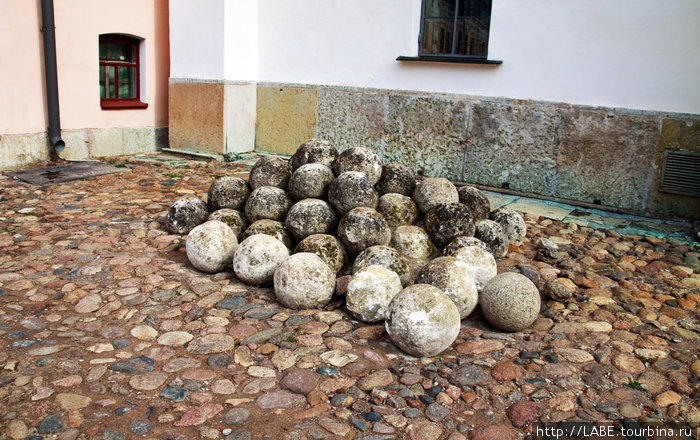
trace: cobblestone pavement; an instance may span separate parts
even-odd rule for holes
[[[339,298],[324,310],[292,311],[279,305],[271,289],[247,287],[229,273],[208,276],[190,267],[183,249],[184,237],[166,233],[159,220],[174,200],[189,193],[203,197],[216,175],[247,175],[244,167],[192,164],[185,170],[148,162],[124,162],[124,173],[40,187],[0,177],[0,437],[15,439],[81,438],[234,439],[499,439],[522,438],[535,422],[588,421],[669,421],[700,422],[697,304],[700,300],[700,254],[687,244],[651,237],[629,236],[525,214],[529,237],[499,262],[499,271],[517,271],[531,278],[548,298],[538,319],[529,330],[513,334],[494,331],[475,312],[464,322],[456,343],[438,357],[422,360],[406,356],[391,343],[382,325],[367,325],[351,319]],[[538,253],[536,242],[544,236],[559,244],[559,255]]]

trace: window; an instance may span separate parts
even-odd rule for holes
[[[492,0],[423,0],[421,35],[419,43],[419,55],[433,57],[460,57],[486,60],[487,57]]]
[[[114,34],[107,34],[99,36],[99,78],[101,105],[103,109],[146,108],[147,104],[140,101],[140,78],[141,70],[139,54],[140,39]]]

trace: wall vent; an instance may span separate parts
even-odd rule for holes
[[[662,168],[661,181],[659,190],[668,193],[700,197],[700,153],[691,152],[676,150],[665,150]]]

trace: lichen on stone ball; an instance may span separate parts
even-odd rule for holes
[[[475,237],[469,236],[460,236],[453,239],[443,250],[443,256],[450,256],[460,248],[464,247],[473,246],[478,247],[487,252],[491,252],[490,248],[487,244]]]
[[[291,200],[283,189],[270,186],[264,186],[256,189],[251,193],[246,202],[245,207],[245,214],[248,221],[252,223],[261,219],[267,219],[280,221],[284,221],[287,213],[292,204]]]
[[[382,266],[393,271],[399,276],[402,286],[407,286],[413,282],[413,275],[411,270],[411,266],[407,258],[394,248],[383,245],[375,245],[365,249],[357,256],[353,265],[353,274],[364,268],[375,265]]]
[[[298,241],[303,239],[310,235],[317,234],[328,234],[336,231],[338,222],[338,218],[329,204],[322,200],[316,199],[305,199],[296,203],[290,208],[285,221],[285,226],[294,239]]]
[[[238,209],[242,208],[250,193],[249,185],[244,179],[236,177],[224,176],[214,181],[208,190],[208,197],[207,199],[210,210],[214,211],[225,208],[234,209]]]
[[[207,221],[218,220],[224,222],[234,231],[238,240],[241,241],[243,233],[249,225],[243,213],[237,210],[226,208],[212,212],[208,217]]]
[[[490,217],[491,220],[495,221],[501,225],[505,231],[509,239],[509,243],[518,246],[522,244],[526,235],[527,229],[524,219],[515,210],[503,207],[495,210],[491,212]]]
[[[198,198],[190,196],[179,199],[174,202],[169,209],[166,218],[166,227],[169,232],[177,234],[186,234],[199,225],[206,221],[209,211],[206,204]]]
[[[331,143],[326,140],[318,138],[313,138],[306,141],[300,145],[290,159],[289,164],[293,171],[306,164],[313,163],[318,163],[332,168],[338,156],[338,151]]]
[[[416,183],[415,175],[409,168],[402,164],[398,163],[390,163],[383,166],[381,175],[375,186],[380,195],[391,193],[396,193],[411,197],[415,189]]]
[[[334,168],[335,174],[339,176],[344,172],[353,171],[361,172],[365,174],[372,185],[378,182],[382,172],[382,164],[380,159],[376,153],[368,148],[360,147],[353,147],[341,152],[334,164]]]
[[[413,225],[404,225],[396,228],[392,231],[391,246],[411,260],[416,265],[421,265],[431,258],[431,257],[436,250],[427,232],[421,227]]]
[[[352,255],[357,255],[365,249],[374,245],[385,245],[389,244],[391,237],[391,231],[382,215],[372,208],[362,207],[358,207],[351,210],[340,220],[338,228],[337,234],[343,243],[347,252]]]
[[[392,298],[402,289],[402,285],[397,274],[383,266],[371,265],[360,269],[353,274],[347,286],[346,301],[346,307],[356,318],[364,322],[375,322],[383,320],[386,309]]]
[[[274,273],[278,266],[290,255],[289,250],[282,242],[268,235],[262,234],[256,234],[245,239],[240,243],[233,256],[233,268],[236,275],[240,280],[247,284],[258,286],[267,286],[272,285]]]
[[[253,235],[260,234],[268,235],[282,242],[286,247],[291,249],[292,245],[292,240],[283,223],[273,220],[267,219],[263,219],[254,222],[242,233],[241,241]]]
[[[312,253],[297,253],[285,259],[277,268],[274,274],[274,291],[279,302],[288,308],[297,309],[308,309],[319,308],[327,305],[333,294],[335,287],[335,274],[329,266],[319,257]]]
[[[252,168],[249,175],[249,182],[250,188],[254,190],[263,186],[271,186],[286,189],[291,175],[291,169],[287,161],[281,158],[273,156],[266,156],[259,159]]]
[[[186,254],[191,264],[197,269],[206,273],[216,273],[221,272],[230,267],[238,242],[234,232],[226,223],[216,220],[212,220],[201,224],[190,231],[186,240]]]
[[[387,332],[394,343],[405,352],[413,356],[424,357],[436,356],[450,346],[458,336],[460,328],[460,317],[459,312],[453,301],[446,294],[436,287],[425,284],[415,284],[405,288],[393,297],[387,308],[385,316],[385,324]]]
[[[502,258],[508,253],[509,240],[507,234],[500,224],[494,221],[486,219],[476,221],[474,236],[486,244],[495,258]]]
[[[333,235],[325,234],[315,234],[307,237],[298,243],[295,249],[295,253],[308,252],[313,253],[322,258],[337,275],[348,260],[346,251],[340,239]]]
[[[385,218],[390,227],[393,228],[403,225],[410,225],[416,223],[420,214],[416,204],[410,197],[397,193],[388,193],[381,196],[378,203],[377,209]]]
[[[464,262],[454,257],[438,257],[425,265],[421,270],[416,279],[416,283],[429,284],[435,286],[441,290],[454,302],[458,309],[461,319],[466,318],[475,308],[478,302],[478,292],[475,283],[467,266]]]
[[[475,228],[472,218],[467,207],[460,203],[437,204],[426,213],[424,221],[426,230],[430,235],[434,243],[441,248],[447,245],[455,238],[461,236],[473,236]]]
[[[454,184],[445,178],[439,177],[425,178],[416,184],[413,194],[413,199],[417,205],[421,213],[425,214],[431,209],[437,205],[442,204],[459,203],[459,197],[458,192]]]
[[[340,216],[344,215],[352,209],[358,207],[376,208],[378,204],[378,194],[364,173],[355,171],[349,171],[340,175],[330,183],[328,194],[329,202]]]
[[[451,255],[465,262],[469,269],[478,291],[481,292],[485,284],[492,278],[497,275],[497,266],[494,256],[488,251],[476,246],[468,246],[460,248]]]
[[[289,180],[288,187],[288,192],[291,199],[297,201],[309,198],[326,199],[328,194],[328,190],[331,183],[336,177],[330,167],[317,163],[309,163],[301,166],[294,171]]]
[[[490,210],[490,201],[482,191],[472,186],[465,185],[458,188],[459,203],[462,203],[468,207],[472,216],[475,221],[489,218]]]
[[[523,330],[530,326],[537,318],[541,307],[541,301],[538,289],[533,282],[521,274],[507,272],[496,276],[486,283],[480,295],[480,308],[483,316],[491,325],[500,330],[514,332]]]

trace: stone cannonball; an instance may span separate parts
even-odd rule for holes
[[[268,235],[282,242],[286,247],[291,249],[292,245],[292,240],[283,223],[274,220],[266,219],[262,219],[251,224],[244,232],[241,238],[244,240],[252,235],[261,234]]]
[[[384,166],[380,177],[375,186],[380,195],[391,193],[396,193],[411,197],[415,189],[416,181],[414,174],[408,167],[398,163],[391,163]]]
[[[262,234],[256,234],[245,239],[240,243],[233,256],[233,268],[236,275],[243,283],[259,286],[270,286],[273,282],[273,277],[276,269],[285,259],[289,257],[289,249],[280,241],[268,235]]]
[[[428,357],[437,355],[449,347],[456,339],[460,329],[460,317],[458,309],[450,298],[438,288],[427,284],[415,284],[405,288],[394,297],[389,304],[385,316],[385,324],[387,332],[394,343],[408,354],[419,357]]]
[[[296,169],[291,176],[288,185],[288,193],[292,200],[297,201],[308,198],[327,199],[328,189],[335,176],[330,168],[322,164],[314,163],[303,165]]]
[[[303,239],[295,248],[295,253],[307,252],[314,253],[327,263],[334,271],[337,274],[347,262],[347,254],[343,245],[340,239],[332,235],[326,234],[314,234]]]
[[[438,257],[424,266],[416,279],[416,283],[427,284],[433,285],[443,291],[454,303],[457,307],[461,319],[466,318],[475,308],[478,302],[478,292],[475,283],[467,266],[464,262],[454,257]]]
[[[353,147],[342,152],[335,161],[334,168],[335,173],[339,176],[344,172],[353,171],[361,172],[365,174],[372,185],[378,182],[382,172],[382,165],[381,161],[375,152],[367,148],[359,147]]]
[[[460,248],[470,246],[474,246],[478,247],[487,252],[491,252],[490,248],[487,244],[475,237],[459,236],[452,240],[443,250],[443,256],[450,256]]]
[[[425,214],[434,207],[439,204],[459,203],[459,199],[458,192],[454,184],[445,178],[438,177],[434,178],[426,178],[417,183],[413,194],[413,198],[422,214]]]
[[[338,151],[331,143],[323,139],[313,138],[301,144],[297,149],[290,159],[289,163],[293,171],[306,164],[311,163],[319,163],[332,168],[338,156]]]
[[[475,228],[472,218],[467,207],[461,203],[438,204],[425,214],[425,228],[437,246],[442,248],[449,244],[455,238],[461,236],[473,236]]]
[[[392,231],[391,245],[398,251],[419,265],[428,260],[434,252],[435,248],[428,234],[423,228],[412,225],[405,225],[398,227]]]
[[[330,184],[328,194],[329,201],[332,207],[342,216],[354,208],[359,207],[377,208],[379,196],[365,174],[357,171],[349,171],[340,175]]]
[[[247,199],[245,206],[245,214],[248,221],[252,223],[261,219],[268,219],[280,221],[284,220],[288,211],[291,206],[291,200],[283,189],[269,186],[264,186],[254,190]]]
[[[243,213],[237,210],[226,208],[212,212],[208,217],[207,221],[218,220],[224,222],[234,231],[238,240],[242,240],[243,233],[247,227],[248,223]]]
[[[497,275],[497,265],[495,259],[492,254],[488,251],[475,246],[469,246],[460,248],[451,255],[465,262],[469,269],[478,291],[481,292],[485,284],[492,278]]]
[[[416,204],[410,197],[396,193],[388,193],[381,196],[378,203],[377,211],[381,213],[385,218],[389,226],[393,228],[403,225],[410,225],[416,223],[420,214]]]
[[[179,234],[188,234],[192,229],[206,221],[209,211],[206,204],[201,200],[195,197],[187,197],[176,200],[170,207],[166,217],[166,227],[169,232]]]
[[[486,244],[489,248],[491,253],[497,258],[501,258],[505,256],[508,251],[509,240],[507,234],[500,224],[492,220],[484,219],[485,220],[480,220],[475,223],[475,231],[474,236]]]
[[[310,309],[323,307],[331,300],[335,287],[335,274],[329,266],[319,257],[312,253],[297,253],[285,259],[274,272],[274,291],[279,302],[288,308],[297,309]]]
[[[365,249],[374,245],[385,245],[389,244],[391,237],[391,231],[382,215],[372,208],[363,207],[359,207],[351,210],[340,220],[338,228],[337,234],[343,243],[347,252],[352,255],[357,255]]]
[[[223,208],[238,209],[243,206],[250,193],[248,183],[243,179],[236,177],[230,177],[226,176],[218,179],[213,182],[208,191],[208,204],[211,211],[215,211]]]
[[[484,287],[480,296],[480,306],[482,314],[489,323],[496,328],[505,331],[520,331],[528,327],[537,319],[540,309],[541,302],[538,290],[534,283],[524,276],[518,273],[506,272],[491,279]]]
[[[286,228],[296,241],[301,240],[310,235],[317,234],[328,234],[336,231],[338,222],[337,216],[329,204],[322,200],[316,199],[305,199],[293,205],[289,210],[285,223]]]
[[[204,223],[194,228],[188,235],[186,241],[186,253],[191,264],[197,269],[203,272],[210,273],[215,273],[223,271],[230,267],[238,242],[234,232],[226,223],[216,220],[212,220]]]
[[[291,175],[291,169],[287,161],[281,158],[272,156],[267,156],[259,159],[250,171],[249,180],[249,184],[252,190],[265,186],[271,186],[286,189]]]
[[[461,186],[458,190],[459,202],[465,204],[469,209],[471,214],[475,221],[489,218],[490,208],[490,204],[489,200],[483,192],[476,188],[471,186]]]
[[[346,301],[346,307],[356,318],[364,322],[374,322],[383,320],[387,306],[393,297],[402,289],[402,285],[396,273],[382,266],[372,265],[358,270],[352,276],[347,286]]]
[[[500,208],[491,212],[490,219],[500,223],[507,235],[510,243],[519,246],[522,244],[526,235],[527,228],[524,219],[516,211],[506,208]]]
[[[376,265],[382,266],[393,271],[399,276],[402,286],[406,286],[412,283],[413,279],[410,265],[408,259],[397,250],[391,247],[382,245],[375,245],[364,249],[357,257],[353,265],[353,274],[365,267]]]

